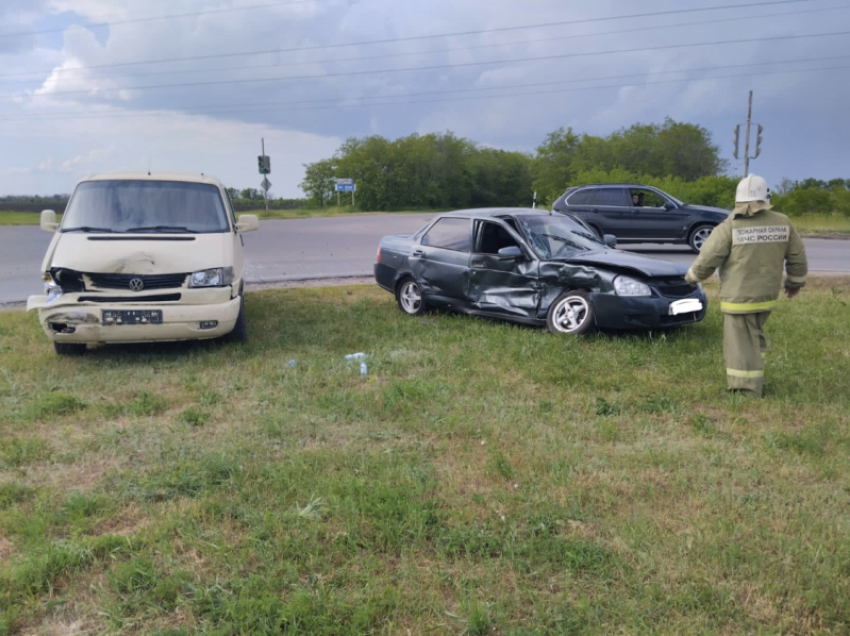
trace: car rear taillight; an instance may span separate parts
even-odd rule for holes
[[[379,263],[381,262],[381,251],[380,244],[377,249],[376,262]]]

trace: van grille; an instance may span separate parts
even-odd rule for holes
[[[171,294],[150,295],[146,296],[142,295],[128,296],[80,296],[77,302],[112,303],[120,304],[129,303],[147,303],[176,302],[181,300],[183,294],[177,293]]]
[[[187,273],[152,275],[116,274],[92,273],[85,274],[90,279],[92,287],[107,289],[130,289],[130,281],[136,279],[141,279],[143,286],[143,290],[178,288],[183,286],[188,275]]]

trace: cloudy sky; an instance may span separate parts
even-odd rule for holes
[[[746,121],[748,92],[754,90],[754,121],[765,125],[763,153],[750,167],[774,185],[785,177],[850,178],[850,0],[595,0],[25,0],[1,0],[0,5],[0,194],[65,194],[85,174],[117,170],[171,170],[214,174],[234,188],[258,187],[256,161],[262,137],[272,161],[273,196],[299,197],[304,164],[331,156],[345,138],[376,134],[391,138],[412,134],[448,131],[492,147],[531,152],[559,126],[602,136],[637,122],[661,122],[667,116],[707,127],[737,175],[744,165],[732,157],[732,127]]]

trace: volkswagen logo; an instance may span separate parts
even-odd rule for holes
[[[128,286],[131,291],[138,292],[144,290],[144,282],[140,277],[135,277],[129,280]]]

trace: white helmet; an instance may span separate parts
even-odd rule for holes
[[[756,201],[761,201],[768,202],[769,198],[769,191],[767,183],[764,179],[756,175],[751,174],[739,182],[736,193],[736,203],[742,203]]]

